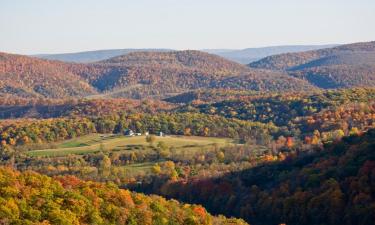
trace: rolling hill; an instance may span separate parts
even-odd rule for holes
[[[68,70],[66,64],[56,61],[50,61],[19,55],[0,53],[0,93],[14,95],[22,97],[40,97],[63,98],[73,96],[81,97],[96,93],[95,88],[94,88],[80,77]]]
[[[115,92],[115,97],[125,97],[140,98],[154,96],[161,96],[184,92],[184,90],[210,87],[212,82],[223,77],[239,75],[250,70],[244,66],[227,60],[220,57],[197,51],[179,51],[177,52],[137,52],[86,65],[71,64],[71,70],[75,73],[82,77],[101,92]]]
[[[375,42],[363,42],[339,46],[332,48],[296,53],[289,53],[271,56],[249,64],[250,68],[258,68],[285,71],[291,76],[303,79],[316,86],[322,88],[340,88],[360,86],[375,86]]]
[[[204,49],[200,51],[221,56],[225,58],[242,64],[246,64],[260,59],[271,55],[280,54],[290,52],[299,52],[327,48],[337,46],[335,45],[290,45],[286,46],[276,46],[255,48],[237,49]],[[32,55],[32,56],[44,59],[57,60],[65,62],[90,63],[104,60],[119,56],[128,54],[134,52],[168,52],[174,50],[168,49],[106,49],[104,50],[86,51],[71,53],[49,54],[42,54]]]
[[[307,83],[299,79],[289,77],[284,73],[265,70],[250,69],[240,64],[230,61],[218,56],[198,51],[175,51],[177,52],[159,53],[146,52],[132,53],[124,56],[120,56],[93,64],[94,67],[103,67],[112,68],[105,74],[99,74],[96,76],[91,73],[80,74],[87,79],[96,87],[100,90],[108,90],[108,88],[113,90],[127,88],[124,92],[126,97],[165,96],[172,95],[194,89],[207,88],[217,88],[249,90],[265,90],[269,91],[284,90],[305,90],[313,87]],[[134,88],[129,90],[129,86]]]
[[[342,88],[362,86],[375,86],[375,42],[367,42],[365,43],[357,43],[329,48],[304,52],[282,54],[268,57],[252,63],[247,66],[228,60],[222,57],[204,52],[191,50],[181,51],[154,50],[139,52],[131,52],[123,55],[92,63],[69,63],[57,61],[40,59],[32,57],[4,53],[0,53],[0,94],[5,95],[12,95],[20,97],[37,97],[58,98],[79,97],[106,98],[110,97],[143,98],[161,98],[168,97],[188,91],[203,89],[245,90],[270,92],[287,91],[300,91],[336,88]]]
[[[14,95],[22,97],[46,97],[50,98],[87,97],[93,95],[97,97],[112,97],[143,98],[149,97],[154,98],[160,98],[174,95],[191,90],[216,88],[246,90],[267,91],[298,91],[315,89],[312,85],[301,79],[292,77],[283,72],[259,69],[255,69],[230,61],[218,56],[198,51],[174,51],[172,52],[135,52],[94,63],[84,64],[44,60],[25,56],[6,54],[1,54],[0,75],[2,77],[0,93]]]

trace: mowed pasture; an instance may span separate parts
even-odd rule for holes
[[[153,144],[148,143],[145,136],[138,136],[130,137],[119,135],[111,135],[93,134],[61,142],[56,144],[56,148],[51,149],[33,150],[26,153],[30,156],[46,156],[50,157],[57,156],[63,156],[71,154],[80,154],[80,155],[102,151],[143,151],[150,152],[159,142],[163,142],[168,146],[172,147],[177,151],[193,152],[210,149],[215,145],[222,146],[234,144],[234,140],[226,138],[203,137],[191,136],[169,136],[161,137],[157,136]]]

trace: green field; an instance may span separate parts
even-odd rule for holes
[[[146,142],[145,136],[125,137],[126,136],[108,135],[92,134],[74,139],[55,144],[58,147],[51,149],[35,150],[27,152],[29,156],[64,156],[70,154],[83,154],[99,152],[103,150],[108,151],[151,151],[150,144]],[[167,136],[165,137],[157,137],[154,146],[159,142],[163,141],[169,146],[173,146],[176,150],[194,152],[210,148],[215,144],[222,146],[234,143],[233,140],[225,138],[202,137],[190,136]]]

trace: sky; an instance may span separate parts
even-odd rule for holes
[[[135,48],[205,49],[237,49],[267,46],[305,44],[339,44],[375,40],[375,0],[0,0],[0,51],[21,54],[56,53],[73,52],[102,49]]]

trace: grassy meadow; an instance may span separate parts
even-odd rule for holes
[[[222,146],[234,144],[234,140],[226,138],[200,137],[194,136],[169,136],[161,137],[157,136],[153,144],[148,143],[145,136],[138,136],[130,137],[119,135],[92,134],[57,143],[56,144],[56,148],[29,151],[27,154],[30,156],[46,156],[50,157],[57,156],[65,156],[71,154],[80,154],[80,155],[102,151],[151,151],[158,142],[163,142],[167,145],[172,147],[177,151],[191,153],[202,150],[206,150],[213,147],[213,145]]]

